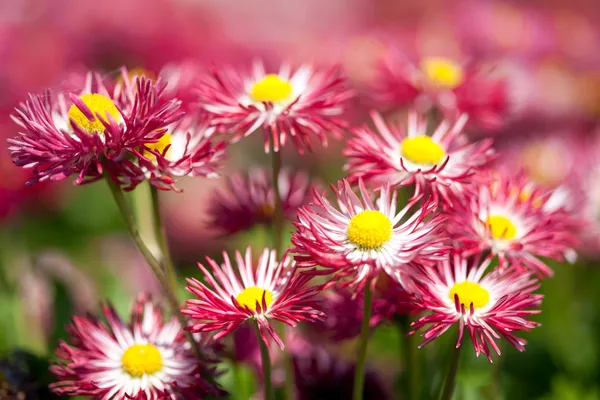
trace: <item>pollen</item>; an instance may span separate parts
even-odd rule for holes
[[[491,232],[492,236],[496,239],[503,239],[510,240],[516,237],[517,231],[516,226],[507,218],[503,216],[497,215],[493,215],[488,217],[487,222]]]
[[[424,135],[404,139],[401,145],[401,152],[403,157],[416,164],[433,166],[441,162],[446,155],[445,151],[439,144],[432,140],[430,136]]]
[[[289,99],[292,94],[292,87],[289,82],[282,80],[277,74],[267,74],[264,78],[253,85],[249,93],[251,99],[257,102],[263,102],[280,103]]]
[[[158,141],[154,143],[150,143],[146,144],[146,147],[152,150],[156,151],[163,156],[167,157],[171,150],[171,146],[165,153],[167,146],[171,145],[171,136],[169,133],[165,133]],[[144,156],[156,164],[156,155],[146,149],[144,152]]]
[[[471,304],[473,304],[474,309],[485,307],[490,301],[490,293],[478,283],[465,281],[467,282],[456,283],[451,289],[449,293],[449,296],[452,302],[454,302],[454,296],[458,294],[459,303],[464,305],[466,309],[469,309]]]
[[[375,210],[366,210],[359,213],[350,220],[347,230],[347,237],[350,242],[362,250],[372,250],[380,248],[391,239],[393,229],[392,224],[389,218],[379,211]]]
[[[252,286],[245,289],[240,293],[236,297],[237,302],[243,307],[247,307],[251,309],[256,311],[258,310],[257,303],[259,304],[262,309],[262,300],[264,294],[265,301],[268,308],[273,302],[273,294],[268,290],[262,289],[256,286]],[[261,310],[264,312],[265,310]]]
[[[449,59],[437,57],[430,57],[422,60],[421,65],[421,69],[429,83],[435,86],[445,89],[453,89],[461,85],[464,80],[464,70],[459,64]]]
[[[147,374],[152,374],[160,370],[163,365],[163,360],[160,351],[154,346],[150,344],[137,344],[128,348],[124,353],[121,359],[123,370],[133,377],[141,377]]]
[[[68,118],[84,131],[91,135],[96,134],[104,133],[105,127],[97,116],[98,115],[107,122],[108,120],[108,115],[118,121],[122,118],[117,108],[111,99],[105,96],[95,93],[88,93],[90,94],[85,94],[80,97],[81,101],[87,106],[94,116],[90,120],[74,103],[70,108],[68,112]]]

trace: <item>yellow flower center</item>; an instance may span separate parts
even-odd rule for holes
[[[273,295],[270,291],[254,286],[245,289],[239,294],[236,297],[237,302],[243,307],[247,307],[253,310],[257,311],[257,301],[262,310],[262,305],[263,293],[267,307],[271,305],[273,301]],[[266,311],[263,308],[262,312]]]
[[[279,103],[289,99],[292,94],[292,87],[289,82],[282,80],[277,74],[267,74],[264,78],[253,85],[249,93],[251,99],[257,102],[266,102]]]
[[[349,241],[361,249],[366,250],[378,249],[391,239],[393,229],[392,224],[389,218],[379,211],[373,210],[366,210],[356,214],[350,221],[347,230],[347,236]]]
[[[85,94],[80,97],[81,101],[87,106],[94,116],[91,120],[87,118],[81,110],[74,104],[70,108],[68,112],[68,118],[76,123],[81,129],[89,134],[94,134],[103,133],[105,128],[101,121],[95,116],[98,115],[107,122],[109,115],[118,122],[121,116],[117,108],[111,99],[105,96],[95,93],[91,93],[89,94]]]
[[[165,148],[171,144],[171,136],[169,133],[165,133],[158,141],[154,143],[149,143],[145,146],[150,149],[155,150],[160,154],[166,157],[171,151],[171,147],[164,153]],[[144,156],[156,164],[156,156],[148,150],[144,150]]]
[[[497,215],[493,215],[488,217],[487,222],[491,232],[492,236],[496,239],[505,239],[509,240],[515,238],[517,230],[514,224],[507,218],[503,216]]]
[[[160,370],[163,365],[162,357],[160,351],[154,346],[150,344],[137,344],[128,348],[124,353],[121,359],[123,370],[133,377],[140,377],[146,374],[152,374]]]
[[[490,300],[490,294],[487,290],[477,283],[468,281],[466,282],[456,283],[450,291],[449,296],[453,303],[455,294],[458,295],[459,303],[464,305],[466,309],[469,309],[471,304],[473,304],[474,309],[482,308],[488,304]]]
[[[445,151],[439,144],[435,142],[427,135],[418,136],[404,139],[401,144],[401,150],[402,156],[416,164],[429,165],[435,165],[441,162],[446,155]]]
[[[446,89],[454,89],[463,83],[464,79],[464,70],[459,64],[449,59],[437,57],[430,57],[422,60],[421,65],[421,69],[429,83],[435,86]]]

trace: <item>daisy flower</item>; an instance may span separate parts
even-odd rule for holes
[[[491,255],[497,255],[499,259],[499,266],[503,267],[509,264],[519,264],[527,267],[540,276],[551,276],[553,272],[538,256],[564,261],[564,255],[569,253],[575,246],[577,241],[573,231],[577,225],[563,209],[548,206],[551,193],[541,190],[522,174],[513,177],[499,174],[491,174],[491,183],[479,186],[469,197],[449,211],[448,232],[460,244],[465,255],[470,255],[489,251]]]
[[[267,73],[262,62],[255,62],[250,72],[240,71],[230,67],[214,68],[199,86],[199,95],[202,108],[213,116],[213,123],[225,132],[237,132],[232,140],[236,141],[262,128],[265,139],[265,151],[269,151],[272,134],[274,151],[278,151],[290,137],[302,153],[304,148],[311,149],[310,138],[313,136],[326,147],[329,134],[338,138],[346,124],[341,117],[345,110],[345,102],[352,96],[337,67],[326,70],[318,70],[310,66],[302,66],[294,70],[289,65],[283,64],[278,73]]]
[[[176,122],[181,116],[178,110],[179,102],[175,100],[165,100],[160,97],[164,86],[143,77],[136,77],[134,84],[123,85],[105,81],[100,75],[89,73],[83,89],[76,95],[72,93],[59,93],[54,95],[49,91],[43,95],[30,95],[29,99],[18,107],[12,117],[22,130],[17,137],[8,140],[13,161],[17,166],[33,169],[33,177],[28,184],[49,180],[62,180],[73,174],[78,175],[74,184],[82,184],[99,180],[105,168],[115,181],[132,189],[144,178],[144,174],[134,161],[130,152],[148,142],[155,142],[160,139],[169,124]],[[123,76],[128,76],[124,69]],[[114,90],[107,89],[112,85]]]
[[[215,192],[210,203],[211,226],[216,227],[227,234],[232,234],[250,229],[257,224],[271,225],[274,221],[275,203],[275,195],[272,183],[272,173],[263,169],[253,169],[245,174],[235,174],[227,179],[226,187]],[[291,220],[296,217],[298,207],[309,202],[312,198],[315,185],[306,173],[299,171],[292,172],[283,168],[278,177],[279,189],[283,213],[286,219]]]
[[[442,225],[444,218],[439,213],[435,213],[436,207],[434,203],[429,201],[419,205],[420,198],[414,198],[400,211],[396,211],[396,191],[390,196],[391,189],[388,184],[381,189],[378,199],[374,204],[361,179],[359,183],[360,199],[353,191],[346,179],[331,187],[337,198],[337,208],[316,192],[314,203],[301,207],[298,213],[297,230],[291,239],[295,246],[296,259],[302,267],[323,266],[321,273],[336,273],[339,278],[351,276],[353,278],[344,284],[354,284],[361,286],[382,271],[406,285],[405,276],[414,265],[434,262],[447,250],[443,244]],[[416,206],[416,210],[411,216],[408,212]]]
[[[406,185],[415,184],[416,194],[429,191],[437,200],[440,196],[445,204],[452,204],[452,197],[463,194],[466,187],[474,181],[476,174],[493,158],[492,139],[486,139],[471,144],[462,131],[468,117],[464,114],[454,121],[444,120],[430,135],[427,127],[427,119],[413,110],[409,112],[406,129],[400,125],[387,124],[379,113],[371,113],[376,132],[365,126],[353,130],[344,152],[348,160],[345,168],[353,182],[361,178],[377,187],[388,182],[392,185]]]
[[[223,252],[224,262],[220,267],[212,258],[206,258],[215,275],[214,278],[202,264],[198,264],[205,277],[208,286],[195,279],[188,279],[187,289],[198,298],[187,301],[187,308],[181,311],[194,319],[194,324],[189,328],[194,332],[207,332],[218,331],[213,338],[218,339],[232,332],[247,320],[253,320],[257,322],[263,340],[268,344],[270,335],[283,350],[284,345],[270,324],[269,319],[281,321],[293,327],[300,321],[315,321],[323,318],[323,314],[318,308],[318,302],[315,298],[321,288],[317,286],[308,286],[311,276],[298,273],[296,267],[291,258],[286,255],[278,262],[275,250],[264,249],[255,268],[249,246],[243,256],[240,252],[235,252],[235,270],[228,255]]]
[[[146,295],[140,295],[132,310],[130,323],[126,324],[116,313],[112,306],[106,304],[102,309],[106,322],[92,316],[73,318],[73,322],[68,328],[71,338],[71,345],[61,341],[56,353],[61,360],[50,369],[60,380],[50,386],[56,394],[70,396],[91,396],[95,399],[134,399],[145,400],[162,398],[167,399],[202,399],[208,395],[217,393],[218,389],[202,377],[215,372],[200,363],[193,353],[176,318],[164,322],[161,311]]]
[[[456,254],[438,264],[436,268],[427,268],[426,278],[417,283],[415,306],[429,313],[411,324],[415,329],[409,334],[413,334],[423,327],[428,327],[422,335],[425,340],[420,346],[424,346],[439,337],[453,325],[458,323],[458,339],[456,347],[460,346],[466,329],[473,343],[477,355],[484,353],[492,362],[490,347],[500,356],[500,350],[496,343],[497,339],[504,338],[521,352],[525,350],[526,341],[516,336],[515,332],[528,331],[540,324],[529,320],[529,316],[541,313],[539,309],[543,296],[532,293],[541,286],[527,271],[519,268],[508,268],[504,271],[496,270],[484,275],[492,259],[486,259],[481,263],[473,262]]]

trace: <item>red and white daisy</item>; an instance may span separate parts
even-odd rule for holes
[[[257,322],[263,340],[268,344],[270,335],[281,348],[285,346],[270,324],[269,319],[281,321],[293,327],[300,321],[313,321],[323,319],[323,314],[318,307],[319,302],[315,297],[320,291],[320,286],[309,286],[311,276],[299,273],[291,258],[286,255],[278,262],[275,250],[264,249],[255,268],[249,246],[244,255],[236,250],[235,259],[237,265],[235,270],[228,255],[223,252],[224,262],[220,267],[212,258],[206,258],[215,276],[214,278],[203,265],[199,264],[208,286],[195,279],[188,279],[187,289],[198,298],[186,301],[187,305],[182,312],[189,315],[194,319],[194,323],[189,329],[195,332],[217,332],[213,338],[218,339],[230,333],[247,320],[253,320]]]
[[[574,232],[575,221],[561,208],[556,208],[549,205],[551,193],[541,190],[522,174],[514,177],[498,174],[491,174],[491,183],[479,186],[469,197],[449,211],[448,230],[453,238],[461,245],[464,254],[471,255],[488,251],[499,258],[500,267],[510,264],[522,264],[541,276],[550,276],[554,273],[538,256],[564,261],[564,254],[569,254],[577,242]]]
[[[458,323],[458,335],[457,348],[461,345],[465,329],[470,336],[478,356],[483,352],[491,362],[490,346],[500,356],[500,350],[495,341],[503,337],[521,352],[525,350],[526,341],[513,333],[520,331],[527,331],[540,325],[536,322],[530,321],[527,317],[542,312],[538,309],[544,296],[532,293],[541,286],[538,281],[532,277],[530,273],[520,268],[508,268],[503,271],[497,270],[485,274],[492,259],[485,259],[482,263],[474,262],[455,254],[437,265],[424,271],[425,277],[417,284],[415,306],[429,313],[411,324],[414,328],[412,334],[424,327],[429,327],[422,335],[425,339],[421,347],[438,338],[452,326]]]
[[[246,174],[235,174],[227,179],[226,187],[215,192],[212,198],[210,207],[211,225],[228,234],[232,234],[250,229],[257,224],[269,225],[273,223],[275,208],[275,195],[272,183],[272,173],[263,169],[252,169]],[[290,171],[283,168],[278,177],[278,184],[284,217],[289,220],[294,219],[300,206],[308,203],[313,196],[313,189],[317,186],[311,180],[307,174],[301,171]]]
[[[415,184],[416,193],[429,192],[436,198],[441,197],[445,204],[452,204],[452,197],[463,194],[465,187],[472,183],[476,174],[493,158],[492,139],[485,139],[471,144],[462,131],[468,116],[462,115],[453,122],[444,119],[430,135],[427,126],[427,119],[423,116],[418,115],[416,111],[409,111],[406,129],[400,124],[394,125],[386,123],[376,111],[371,114],[377,133],[365,126],[354,129],[343,154],[349,158],[345,168],[349,173],[350,179],[354,181],[360,178],[377,186],[387,183],[394,185],[406,185]]]
[[[396,107],[414,104],[422,111],[427,111],[433,106],[437,106],[448,118],[463,113],[469,114],[471,122],[477,123],[481,127],[493,129],[501,126],[510,110],[506,80],[495,77],[476,63],[465,64],[443,57],[424,57],[417,63],[413,63],[399,52],[390,49],[386,54],[379,66],[377,78],[372,89],[374,99],[387,106]]]
[[[351,95],[338,68],[319,70],[306,65],[294,70],[287,64],[282,65],[278,73],[267,73],[262,62],[254,62],[251,71],[240,71],[230,67],[213,68],[212,72],[199,86],[200,106],[214,117],[213,123],[222,131],[235,132],[234,141],[245,137],[262,128],[265,138],[265,151],[269,152],[270,134],[274,139],[273,147],[276,152],[284,145],[289,136],[297,146],[299,151],[303,153],[304,148],[311,149],[310,139],[313,136],[326,146],[329,135],[339,137],[345,123],[341,117],[345,110],[345,104]]]
[[[196,358],[184,336],[178,320],[174,317],[165,323],[159,308],[145,295],[140,295],[132,310],[130,323],[126,324],[116,313],[112,306],[106,304],[102,309],[106,322],[92,316],[73,318],[73,324],[68,327],[71,338],[71,345],[61,341],[56,353],[61,360],[50,369],[60,379],[50,387],[56,394],[71,396],[91,396],[95,399],[136,399],[140,400],[161,399],[201,399],[220,390],[207,381],[202,377],[214,372]]]
[[[443,244],[442,224],[444,217],[436,212],[436,205],[430,201],[419,205],[420,198],[414,198],[400,211],[396,212],[397,194],[395,190],[390,196],[391,189],[389,185],[383,187],[376,202],[373,202],[362,181],[359,181],[360,199],[353,191],[346,179],[331,187],[337,198],[337,208],[316,192],[314,203],[301,207],[298,213],[297,230],[291,239],[295,246],[296,259],[302,267],[322,266],[324,273],[336,273],[339,278],[351,276],[347,284],[356,284],[360,286],[383,271],[401,283],[405,284],[405,276],[414,264],[428,264],[438,259],[447,250]],[[416,207],[415,211],[411,216],[408,212]]]
[[[30,95],[29,100],[21,104],[12,117],[22,129],[18,137],[9,139],[9,147],[13,161],[18,166],[33,169],[33,177],[28,183],[50,180],[61,180],[73,174],[78,174],[74,184],[90,183],[101,178],[103,170],[107,170],[116,181],[130,189],[144,179],[144,173],[134,161],[132,151],[147,142],[155,142],[161,138],[169,124],[176,122],[181,116],[178,101],[161,99],[163,87],[160,83],[154,84],[149,79],[136,77],[134,84],[123,85],[105,81],[100,75],[89,74],[84,87],[77,95],[60,93],[55,96],[49,91],[43,95]],[[115,90],[109,90],[107,86],[113,85]],[[128,74],[123,69],[123,77]]]

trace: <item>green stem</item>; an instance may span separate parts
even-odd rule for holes
[[[159,197],[157,188],[151,185],[151,194],[153,230],[163,257],[163,262],[166,274],[173,289],[175,292],[178,284],[176,272],[171,254],[169,250],[168,242],[161,215]]]
[[[461,349],[461,345],[452,349],[451,359],[440,395],[439,400],[450,400],[454,392],[456,379],[459,364]]]
[[[370,333],[370,323],[372,308],[372,299],[371,282],[367,281],[364,291],[364,303],[360,337],[359,338],[357,360],[354,379],[353,395],[352,400],[360,400],[363,398],[364,378],[367,350]]]
[[[418,350],[417,335],[406,336],[410,331],[411,316],[407,315],[396,316],[396,322],[402,341],[401,345],[402,347],[403,366],[404,370],[402,376],[402,386],[406,388],[405,393],[408,400],[420,400],[420,386],[421,364],[417,352]]]
[[[273,400],[274,398],[272,383],[271,361],[269,351],[267,345],[263,339],[257,321],[254,321],[255,330],[256,332],[261,354],[261,359],[263,375],[264,385],[263,389],[265,395],[264,400]]]

